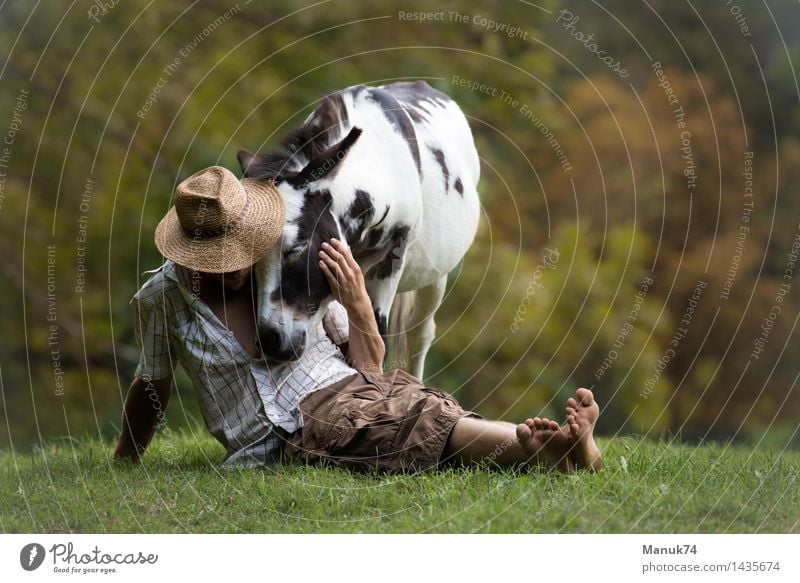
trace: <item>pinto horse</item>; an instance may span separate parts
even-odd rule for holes
[[[286,205],[286,221],[281,241],[256,266],[258,294],[258,340],[265,358],[282,363],[299,358],[305,347],[306,331],[321,319],[333,294],[317,262],[321,243],[335,237],[346,242],[364,274],[378,328],[387,346],[387,360],[396,359],[392,364],[422,379],[425,356],[435,335],[434,315],[442,301],[449,272],[460,262],[473,241],[479,221],[479,200],[476,188],[481,167],[468,122],[456,102],[423,81],[394,83],[377,87],[358,85],[324,96],[312,113],[282,140],[283,149],[259,155],[242,149],[236,154],[246,177],[274,181]]]

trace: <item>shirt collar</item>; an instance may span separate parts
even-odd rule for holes
[[[164,275],[175,281],[178,281],[177,276],[175,270],[175,264],[170,260],[166,260],[163,264],[156,268],[151,270],[147,270],[141,273],[142,276],[147,275],[153,275],[162,271],[163,269]]]
[[[161,271],[164,277],[174,282],[189,305],[193,306],[204,303],[200,301],[198,296],[189,289],[186,286],[181,280],[178,274],[176,264],[171,260],[166,260],[160,267],[147,273],[155,273]]]
[[[163,269],[164,273],[164,276],[176,282],[180,283],[177,274],[176,270],[176,266],[174,262],[170,260],[166,260],[160,269]]]

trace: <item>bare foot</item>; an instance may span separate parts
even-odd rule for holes
[[[524,423],[532,430],[542,430],[540,429],[558,430],[560,426],[556,422],[544,417],[527,418]]]
[[[529,419],[517,426],[516,434],[519,442],[525,451],[531,455],[531,460],[536,463],[568,473],[574,472],[574,465],[570,451],[574,444],[574,439],[566,428],[560,428],[557,423],[546,418]]]
[[[587,469],[591,471],[599,471],[602,466],[601,453],[593,438],[594,427],[599,416],[599,407],[595,401],[592,392],[584,388],[578,388],[574,398],[569,398],[566,406],[567,420],[567,426],[574,442],[571,454],[576,466],[580,469]]]

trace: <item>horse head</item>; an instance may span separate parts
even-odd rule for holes
[[[285,151],[266,154],[255,154],[241,149],[237,155],[245,176],[274,182],[286,205],[286,220],[281,240],[255,267],[258,295],[257,340],[263,355],[273,362],[286,362],[299,359],[304,351],[309,330],[321,320],[332,297],[330,287],[318,264],[321,244],[333,237],[341,238],[342,234],[332,208],[332,195],[329,188],[339,166],[361,133],[361,129],[353,127],[343,139],[327,147],[319,147],[320,131],[307,140],[299,130],[309,132],[308,124],[304,124],[284,141]]]

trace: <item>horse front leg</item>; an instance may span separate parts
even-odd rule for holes
[[[392,308],[407,259],[407,232],[392,229],[394,233],[391,237],[390,245],[381,259],[365,271],[365,284],[372,303],[377,326],[385,346],[384,363],[384,369],[389,363],[389,368],[408,368],[405,364],[392,360],[398,348],[398,341],[404,340],[404,334],[399,334],[393,337],[389,335],[390,324],[389,320]]]
[[[393,301],[396,294],[400,278],[400,272],[387,278],[381,279],[368,279],[366,282],[367,291],[373,304],[373,313],[386,350],[384,360],[384,364],[389,354],[389,339],[388,334],[389,316]]]

